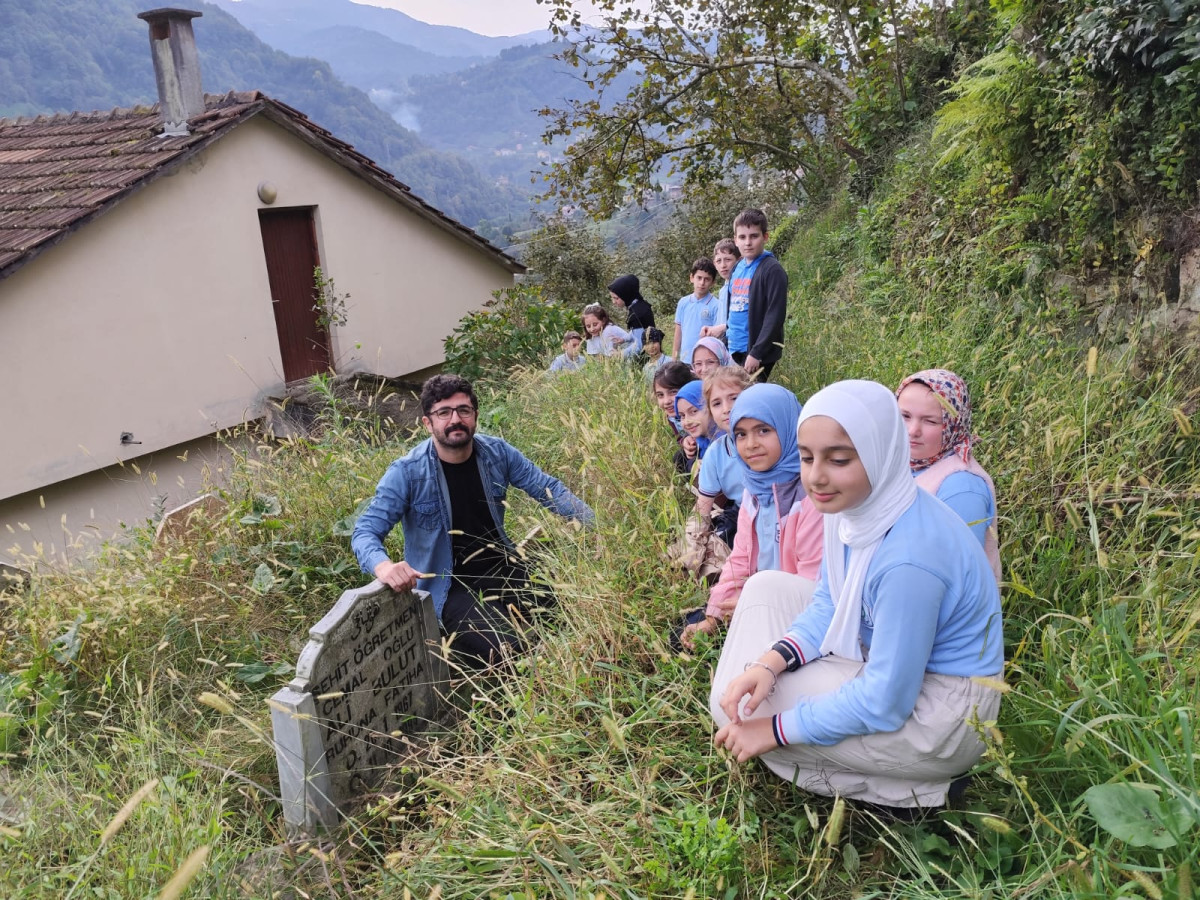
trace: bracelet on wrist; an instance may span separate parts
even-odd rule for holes
[[[772,685],[767,695],[768,697],[773,696],[777,688],[778,676],[767,664],[760,661],[750,661],[744,667],[744,671],[748,671],[751,667],[760,667],[766,670],[772,676]]]

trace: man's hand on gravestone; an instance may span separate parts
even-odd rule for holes
[[[387,560],[378,564],[374,569],[374,573],[377,579],[397,591],[409,591],[415,586],[420,575],[417,571],[404,561],[396,562]]]

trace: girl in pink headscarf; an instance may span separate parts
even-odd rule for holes
[[[996,518],[995,488],[992,479],[974,458],[972,448],[978,439],[971,433],[971,405],[967,384],[956,373],[943,369],[929,369],[912,374],[901,382],[896,394],[909,439],[910,465],[917,484],[950,506],[966,523],[982,544],[998,582],[1001,575]]]

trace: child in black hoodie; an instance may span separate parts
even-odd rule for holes
[[[614,304],[627,310],[627,330],[633,335],[633,341],[623,350],[626,358],[635,357],[642,349],[646,329],[655,326],[654,314],[648,302],[641,296],[639,279],[635,275],[627,274],[616,278],[608,287],[611,298]]]

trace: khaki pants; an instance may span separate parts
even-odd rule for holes
[[[996,720],[1001,694],[966,677],[926,673],[914,710],[898,731],[849,737],[832,746],[792,745],[771,750],[760,758],[777,776],[815,793],[839,796],[894,807],[936,806],[944,804],[950,781],[968,771],[979,759],[984,749],[971,722]],[[773,645],[811,601],[815,584],[807,579],[775,570],[756,573],[747,581],[736,608],[713,681],[709,705],[718,729],[729,722],[718,704],[730,681]],[[804,699],[832,692],[859,675],[865,664],[834,657],[823,657],[779,678],[775,694],[762,703],[752,718],[768,717],[790,709]]]

